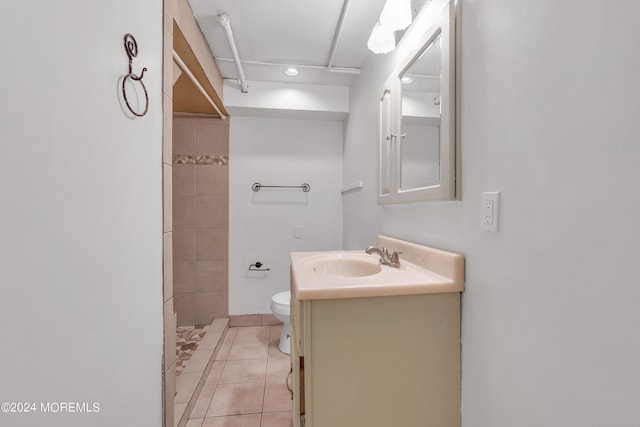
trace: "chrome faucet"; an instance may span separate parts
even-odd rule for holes
[[[378,247],[370,246],[364,251],[368,254],[372,254],[374,253],[380,256],[380,264],[381,264],[396,268],[400,267],[399,252],[394,251],[393,253],[389,254],[389,252],[386,248],[382,246]]]

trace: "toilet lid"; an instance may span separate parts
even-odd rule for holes
[[[276,294],[272,297],[272,301],[276,303],[281,305],[285,305],[289,306],[290,305],[291,295],[290,291],[285,291],[287,292],[283,292]]]

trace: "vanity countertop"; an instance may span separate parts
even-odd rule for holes
[[[464,255],[458,254],[385,236],[378,236],[378,245],[386,247],[391,252],[396,251],[400,252],[400,268],[379,264],[379,256],[366,254],[364,250],[352,251],[300,252],[291,253],[291,274],[293,293],[298,300],[373,297],[420,294],[462,292],[464,288]]]

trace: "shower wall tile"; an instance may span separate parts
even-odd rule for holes
[[[163,384],[163,411],[164,425],[174,426],[174,414],[173,410],[175,390],[175,364],[167,364],[167,356],[175,358],[175,319],[173,309],[173,236],[171,232],[173,220],[166,217],[167,211],[172,210],[172,194],[168,194],[163,188],[163,228],[165,232],[163,238],[163,301],[171,303],[171,310],[163,309],[164,328],[163,335],[165,344],[164,349],[165,354]],[[173,15],[172,8],[173,0],[164,0],[163,51],[162,85],[163,91],[163,140],[162,144],[163,182],[169,181],[172,187],[173,177],[172,159],[173,143],[173,103],[172,99],[173,93],[173,62],[172,58],[173,44],[173,36],[167,24],[173,22]],[[167,206],[165,202],[169,196],[171,205]]]
[[[173,36],[170,29],[165,25],[163,29],[163,94],[167,96],[171,99],[173,95],[173,62],[172,58],[173,44]],[[164,107],[163,116],[166,121],[172,121],[173,111],[173,106],[171,101],[168,108]],[[169,141],[170,144],[172,140],[172,132],[170,133],[165,133],[166,137]],[[168,118],[172,120],[167,120]]]
[[[173,269],[173,235],[171,231],[163,234],[163,300],[166,301],[173,297],[173,277],[174,276]]]
[[[173,279],[174,305],[181,326],[210,323],[214,318],[228,316],[228,248],[229,122],[209,117],[176,113],[173,117],[173,148],[172,152],[173,178],[173,254],[174,264]]]
[[[176,391],[176,381],[175,364],[173,364],[166,369],[165,376],[164,396],[165,406],[165,425],[170,426],[174,426],[174,398]]]
[[[163,163],[171,165],[172,163],[172,153],[173,149],[172,144],[172,135],[173,121],[170,119],[164,119],[163,122]],[[163,108],[165,111],[165,113],[172,110],[172,100],[169,94],[164,93],[163,96]]]
[[[164,26],[172,32],[174,16],[174,0],[163,0],[163,4]],[[170,58],[172,57],[165,57],[165,62],[174,62]],[[171,38],[171,43],[170,45],[173,49],[173,35]]]
[[[173,165],[173,194],[177,196],[194,196],[196,193],[196,165],[185,164],[187,165]]]
[[[173,282],[174,292],[177,294],[194,293],[196,292],[195,283],[195,264],[192,260],[187,262],[175,262],[173,270]]]
[[[196,211],[196,228],[228,228],[228,198],[225,197],[200,196],[202,197],[198,197]]]
[[[172,193],[173,195],[172,187],[173,189],[172,180],[173,173],[172,171],[173,167],[171,165],[163,164],[163,231],[168,232],[172,230],[172,225],[173,221],[172,216]]]
[[[178,316],[177,322],[179,326],[190,326],[195,325],[195,294],[174,294],[174,309]]]
[[[203,155],[227,155],[229,152],[229,125],[228,121],[222,121],[214,119],[201,117],[196,119],[196,154]]]
[[[184,116],[174,115],[173,132],[173,136],[174,140],[173,145],[173,154],[182,155],[191,155],[196,154],[196,120],[195,116]]]
[[[228,312],[228,293],[199,293],[195,303],[196,309],[196,324],[210,324],[215,318],[226,317]]]
[[[228,194],[229,181],[228,174],[228,166],[210,165],[196,165],[196,196],[227,196]]]
[[[195,230],[191,229],[177,229],[173,231],[173,257],[174,261],[191,261],[195,260]]]
[[[191,196],[175,196],[173,203],[173,225],[174,229],[195,228],[196,222],[196,198]]]
[[[176,346],[176,329],[173,320],[173,311],[174,313],[173,299],[170,299],[164,303],[163,309],[164,325],[164,335],[165,339],[164,344],[164,368],[171,366],[175,362]]]
[[[196,242],[195,255],[195,259],[198,261],[223,260],[228,259],[228,229],[197,229],[195,238]]]
[[[228,261],[224,260],[225,261],[196,261],[195,266],[195,292],[200,293],[222,293],[228,291]]]

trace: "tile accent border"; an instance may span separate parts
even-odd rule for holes
[[[173,155],[172,160],[174,165],[210,165],[227,166],[229,162],[229,155]]]

